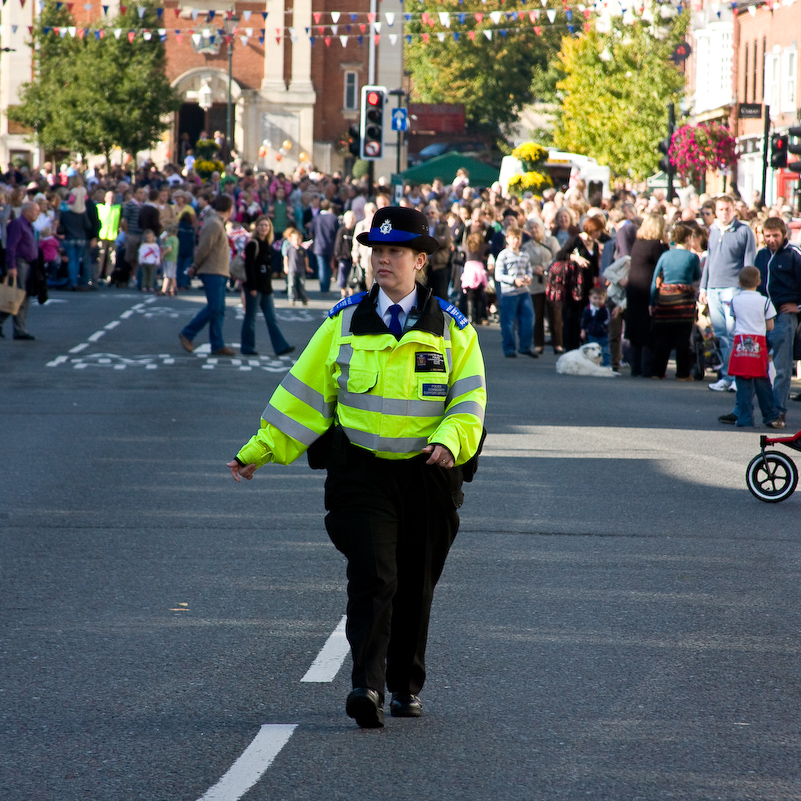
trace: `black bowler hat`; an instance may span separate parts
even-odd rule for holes
[[[359,234],[356,238],[361,244],[370,246],[390,244],[394,244],[431,254],[438,250],[439,244],[434,238],[429,235],[429,226],[426,217],[421,213],[413,209],[400,207],[385,207],[375,212],[369,231]]]

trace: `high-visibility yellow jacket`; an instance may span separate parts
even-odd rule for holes
[[[342,427],[350,442],[386,459],[406,459],[417,455],[429,443],[443,444],[454,455],[457,466],[466,463],[478,449],[483,427],[486,398],[484,366],[476,331],[457,310],[434,297],[426,288],[418,287],[419,318],[409,328],[410,320],[399,342],[389,331],[374,306],[376,288],[357,303],[346,301],[336,305],[273,395],[263,413],[260,430],[236,455],[243,464],[291,463],[335,422]]]

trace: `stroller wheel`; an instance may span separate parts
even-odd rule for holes
[[[748,466],[746,473],[747,486],[753,495],[764,502],[773,503],[783,501],[793,493],[797,485],[798,479],[798,473],[794,462],[783,454],[776,451],[767,451],[754,457]]]

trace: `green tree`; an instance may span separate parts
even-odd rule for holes
[[[103,152],[108,162],[111,150],[116,146],[132,155],[156,143],[167,126],[166,116],[180,107],[180,101],[165,75],[166,53],[155,29],[162,25],[152,5],[148,6],[144,18],[140,20],[136,8],[127,9],[126,14],[107,24],[100,23],[85,30],[83,38],[56,35],[54,29],[76,24],[70,14],[49,0],[41,15],[33,37],[40,48],[35,52],[34,79],[22,87],[20,105],[8,110],[9,118],[33,128],[37,142],[47,150],[66,149],[86,154]],[[129,42],[127,31],[141,27],[154,29],[149,42],[138,36]],[[114,34],[114,28],[121,28],[123,33],[118,39]]]
[[[537,35],[526,9],[517,20],[502,16],[498,24],[492,22],[483,0],[442,0],[426,0],[420,5],[415,4],[415,17],[406,24],[406,33],[413,38],[405,47],[406,64],[412,75],[413,93],[415,101],[430,103],[464,103],[468,127],[474,130],[498,133],[515,120],[520,109],[533,100],[532,79],[536,67],[544,68],[558,50],[561,34],[566,31],[566,19],[560,2],[558,6],[558,25],[535,23],[541,34]],[[451,14],[452,28],[442,25],[439,16],[442,12]],[[425,23],[417,10],[434,19],[434,26]],[[422,33],[428,33],[428,43],[422,39]],[[444,40],[440,42],[437,33],[444,33]],[[492,31],[491,41],[483,32]],[[476,20],[476,13],[483,15],[481,21]]]
[[[610,167],[614,173],[642,179],[656,171],[659,159],[656,145],[666,135],[667,103],[679,103],[685,77],[670,60],[674,47],[684,36],[689,18],[688,10],[666,24],[659,19],[660,28],[638,19],[635,24],[625,24],[618,17],[607,32],[601,33],[594,27],[586,34],[564,39],[558,58],[551,66],[550,73],[538,76],[542,87],[556,76],[555,89],[560,101],[553,139],[556,146],[562,149],[591,156]]]

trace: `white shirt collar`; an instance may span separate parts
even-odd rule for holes
[[[389,309],[394,303],[388,296],[380,286],[377,298],[377,312],[387,325],[391,318],[389,313]],[[417,297],[417,288],[415,287],[409,294],[400,300],[398,304],[402,307],[402,312],[399,317],[402,329],[407,316],[416,303]]]

